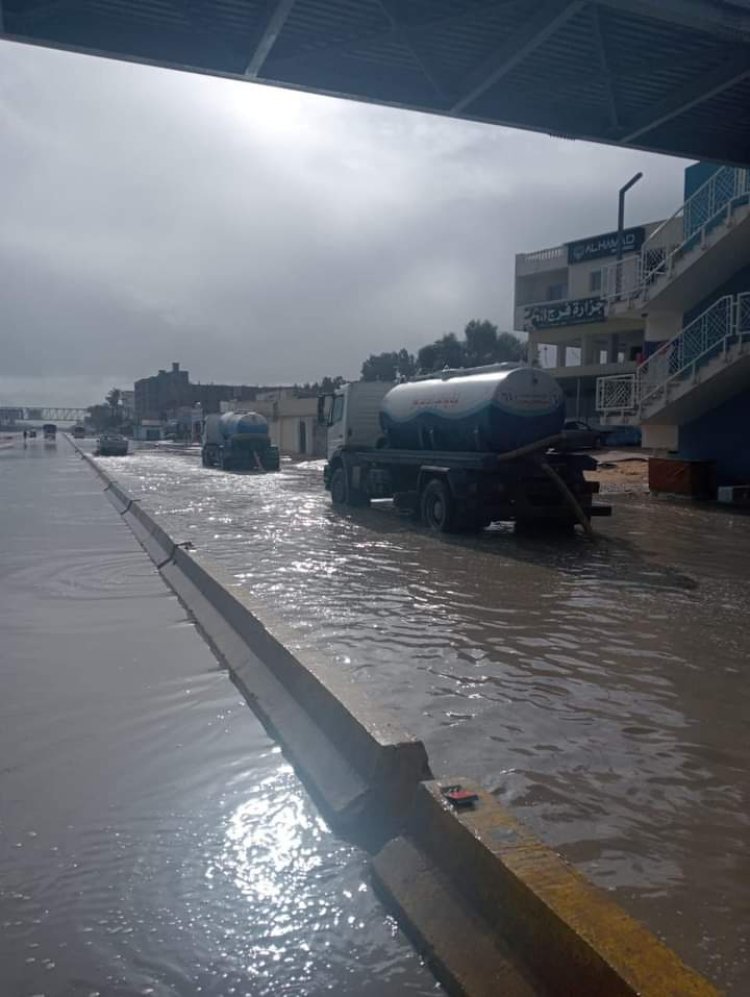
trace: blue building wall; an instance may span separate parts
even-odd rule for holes
[[[750,483],[750,387],[704,415],[679,427],[679,455],[685,459],[716,461],[717,484],[726,485]]]
[[[683,200],[687,200],[693,193],[709,179],[711,175],[722,167],[718,164],[703,162],[698,162],[686,168],[684,175],[684,196]]]
[[[738,270],[722,285],[711,293],[694,307],[684,314],[683,327],[687,325],[705,310],[714,302],[725,295],[734,295],[750,291],[750,261],[744,266]]]

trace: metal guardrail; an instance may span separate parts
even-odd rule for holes
[[[597,380],[596,393],[596,408],[604,414],[643,415],[644,409],[667,396],[671,384],[690,375],[695,376],[700,367],[713,357],[726,352],[735,342],[750,341],[750,292],[734,296],[725,296],[719,299],[698,316],[676,336],[665,343],[641,365],[634,374],[602,377]]]
[[[744,168],[723,167],[717,171],[682,204],[673,215],[656,228],[644,243],[639,254],[608,265],[602,269],[602,297],[610,300],[630,299],[642,296],[659,277],[671,274],[675,265],[689,250],[703,243],[711,230],[728,219],[740,204],[750,203],[750,169]],[[677,218],[682,218],[682,241],[672,246],[663,244],[664,234]]]

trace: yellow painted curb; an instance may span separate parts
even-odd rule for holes
[[[715,997],[719,991],[680,960],[675,953],[520,824],[493,797],[468,780],[457,778],[419,784],[403,838],[386,844],[372,864],[377,887],[394,904],[451,990],[476,997],[504,992],[494,980],[508,974],[509,958],[518,974],[513,993],[522,993],[523,982],[533,980],[538,994],[667,997]],[[475,920],[477,937],[481,937],[485,968],[477,981],[471,950],[457,950],[453,939],[466,930],[467,918]],[[479,798],[471,809],[454,810],[442,795],[441,786],[459,783]],[[425,868],[438,869],[442,881],[442,913],[436,910],[438,896],[425,896]],[[486,957],[489,942],[496,948],[495,962]]]

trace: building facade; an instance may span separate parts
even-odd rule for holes
[[[258,390],[255,386],[239,385],[190,383],[188,371],[180,369],[180,363],[174,362],[170,371],[160,370],[156,375],[136,381],[134,387],[134,403],[135,417],[138,422],[149,421],[178,422],[185,411],[199,405],[205,414],[219,412],[221,401],[232,398],[247,402],[255,399]]]
[[[134,395],[135,413],[137,422],[165,420],[170,417],[170,413],[182,406],[191,404],[191,387],[188,372],[180,369],[179,363],[173,363],[170,371],[160,370],[156,375],[138,380],[134,385]]]
[[[627,264],[610,266],[606,277],[608,313],[623,323],[641,317],[644,324],[643,360],[635,371],[599,377],[597,388],[597,408],[603,421],[612,425],[636,424],[641,427],[644,445],[684,461],[711,462],[717,485],[750,484],[750,443],[747,428],[750,411],[750,170],[699,163],[686,169],[683,204],[666,224],[670,233],[667,255],[655,254],[648,238]]]
[[[611,283],[617,279],[608,266],[618,257],[618,232],[608,232],[583,238],[554,247],[516,256],[515,277],[514,327],[528,334],[530,362],[546,367],[559,380],[565,394],[567,417],[597,421],[596,398],[596,379],[607,374],[633,373],[644,348],[645,321],[638,313],[617,314],[610,306]],[[667,246],[671,228],[658,221],[645,225],[625,229],[622,234],[622,259],[626,262],[637,257],[645,243],[658,232],[657,244]]]

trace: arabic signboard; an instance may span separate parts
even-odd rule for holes
[[[576,264],[588,261],[617,255],[617,237],[618,233],[615,231],[567,244],[568,254],[568,264]],[[622,249],[623,255],[639,251],[645,240],[645,230],[642,226],[623,230],[622,237]]]
[[[606,302],[600,297],[589,297],[555,303],[531,305],[525,307],[524,314],[524,327],[528,330],[532,330],[582,324],[606,320]]]

